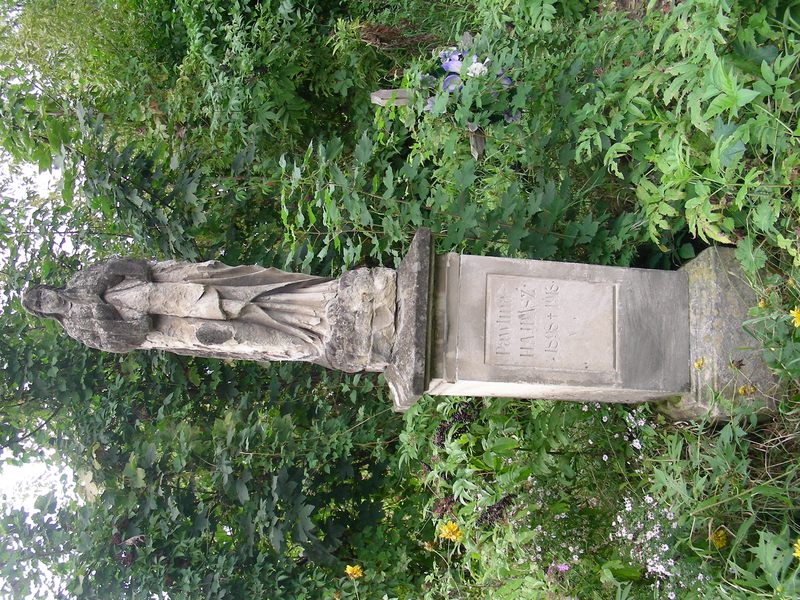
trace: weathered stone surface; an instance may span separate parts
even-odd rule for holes
[[[735,404],[746,403],[770,408],[779,384],[762,362],[760,348],[741,326],[755,300],[730,249],[709,249],[678,272],[447,254],[434,259],[431,232],[421,228],[397,271],[383,268],[351,270],[337,280],[254,266],[231,267],[217,262],[193,263],[113,259],[76,273],[66,288],[36,286],[24,294],[23,305],[36,315],[56,319],[71,336],[92,347],[114,352],[153,349],[206,357],[263,361],[302,360],[345,371],[383,371],[396,409],[407,410],[423,393],[471,396],[492,396],[610,402],[659,401],[658,408],[673,419],[726,418]]]
[[[330,329],[325,345],[326,362],[330,367],[348,372],[367,371],[384,371],[390,359],[392,343],[395,336],[395,314],[396,300],[395,271],[387,268],[372,268],[346,272],[340,277],[337,296],[328,306],[327,313]]]
[[[742,323],[747,320],[747,309],[756,304],[757,298],[745,279],[732,248],[708,248],[680,270],[688,276],[689,292],[690,353],[691,391],[659,405],[659,409],[674,420],[691,420],[703,418],[724,419],[730,415],[734,405],[749,404],[755,408],[772,409],[779,384],[761,359],[761,350],[755,339],[744,330]]]
[[[450,254],[437,258],[435,282],[435,321],[431,378],[428,394],[498,396],[612,402],[640,402],[673,396],[689,389],[688,293],[686,275],[681,273],[563,263],[456,255]]]
[[[118,353],[139,349],[154,349],[195,356],[262,361],[302,360],[348,371],[382,370],[388,362],[394,334],[395,275],[392,269],[363,269],[347,273],[339,280],[252,266],[231,267],[215,261],[200,263],[158,262],[130,259],[113,259],[92,266],[76,274],[65,289],[36,285],[24,294],[23,305],[35,315],[57,319],[69,335],[91,347]]]
[[[432,266],[433,254],[431,231],[427,229],[419,229],[413,240],[409,250],[397,271],[397,331],[391,362],[384,374],[392,396],[395,410],[402,411],[406,410],[425,392],[428,380],[428,369],[427,360],[430,335],[429,329],[432,323],[430,316]]]
[[[409,104],[411,100],[411,94],[410,90],[402,88],[397,89],[383,89],[372,92],[370,96],[372,104],[383,106],[391,105],[398,106],[404,106]]]

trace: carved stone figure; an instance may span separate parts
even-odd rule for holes
[[[382,371],[397,411],[405,411],[423,395],[497,396],[619,403],[658,402],[657,408],[674,419],[726,418],[734,403],[769,409],[780,388],[742,325],[755,299],[730,249],[708,249],[677,272],[454,254],[435,256],[431,230],[419,229],[397,271],[383,268],[350,270],[336,280],[254,266],[229,267],[218,262],[192,263],[114,259],[78,272],[64,289],[38,285],[24,293],[23,304],[31,313],[56,319],[71,336],[95,348],[117,352],[148,348],[222,359],[309,361],[342,371]]]
[[[33,314],[56,319],[70,336],[96,349],[117,352],[145,349],[165,350],[179,354],[227,359],[308,361],[346,371],[382,371],[389,361],[394,333],[395,295],[395,271],[383,268],[354,270],[335,280],[256,266],[228,266],[215,261],[191,263],[173,261],[157,262],[124,258],[105,261],[78,272],[64,289],[38,284],[25,292],[22,305]]]

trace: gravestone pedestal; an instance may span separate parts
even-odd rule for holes
[[[772,411],[779,386],[777,380],[770,372],[761,358],[761,349],[755,339],[745,331],[741,324],[747,319],[748,309],[756,304],[757,297],[745,279],[732,248],[711,247],[678,271],[687,277],[689,293],[690,373],[692,382],[690,391],[677,398],[668,399],[657,406],[659,410],[674,420],[691,420],[707,416],[713,419],[723,419],[732,412],[736,405],[748,404],[759,410]]]
[[[623,403],[655,402],[672,419],[725,418],[736,404],[771,406],[778,384],[760,360],[759,350],[741,326],[755,300],[729,249],[709,249],[677,272],[448,254],[435,258],[430,230],[419,230],[398,270],[357,268],[333,279],[254,265],[229,266],[215,261],[196,263],[119,258],[102,261],[75,273],[66,287],[35,285],[25,291],[21,303],[32,315],[55,319],[73,339],[103,351],[162,350],[190,356],[261,361],[298,360],[350,372],[384,372],[397,411],[407,410],[421,395],[508,396],[524,398]]]
[[[724,412],[711,401],[722,393],[738,390],[746,378],[749,396],[775,386],[773,379],[757,358],[747,354],[745,375],[739,349],[745,341],[751,348],[755,345],[741,329],[750,301],[739,283],[732,287],[722,285],[721,270],[730,271],[735,262],[721,260],[718,251],[711,249],[682,270],[676,272],[448,254],[433,258],[429,232],[419,234],[398,273],[398,339],[395,346],[399,361],[385,372],[397,410],[406,410],[423,392],[434,395],[491,396],[620,403],[658,401],[668,415],[677,419],[723,416]],[[416,274],[412,285],[403,284],[403,272]],[[700,354],[707,361],[701,370],[693,368]],[[725,364],[739,365],[735,374]]]

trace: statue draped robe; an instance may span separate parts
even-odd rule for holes
[[[218,262],[188,263],[170,261],[154,263],[130,259],[115,259],[95,265],[76,274],[62,294],[71,304],[71,310],[60,321],[69,335],[94,348],[115,352],[124,352],[136,349],[159,349],[181,354],[229,359],[271,360],[307,360],[327,366],[323,349],[329,326],[326,309],[338,292],[338,280],[254,266],[228,266]]]

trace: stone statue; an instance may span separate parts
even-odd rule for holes
[[[140,349],[164,350],[179,354],[226,359],[243,359],[260,361],[302,360],[346,371],[383,371],[389,362],[395,326],[395,271],[387,268],[361,269],[348,272],[338,279],[284,272],[278,269],[255,266],[228,266],[216,261],[193,263],[171,261],[159,262],[122,258],[99,263],[77,273],[65,288],[37,285],[24,292],[23,306],[34,315],[56,319],[70,336],[93,348],[117,353]]]
[[[382,372],[397,411],[405,411],[423,395],[491,396],[618,403],[658,402],[657,408],[674,419],[725,418],[732,404],[720,405],[722,401],[770,409],[780,387],[741,324],[756,301],[730,249],[707,249],[679,271],[662,271],[454,254],[435,256],[431,230],[419,229],[396,271],[388,268],[357,269],[331,279],[254,266],[227,266],[215,261],[195,263],[113,259],[78,272],[64,289],[38,285],[25,292],[22,305],[36,315],[56,319],[70,336],[92,347],[117,352],[148,348],[206,357],[263,361],[304,360],[337,370]]]

